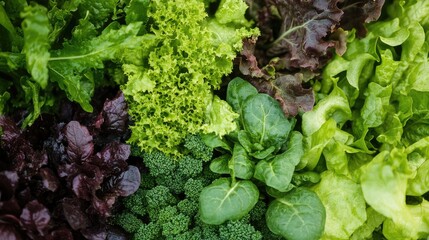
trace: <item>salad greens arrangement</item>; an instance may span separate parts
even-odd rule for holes
[[[282,0],[114,0],[103,1],[73,0],[25,1],[21,0],[0,0],[0,239],[7,239],[217,239],[425,239],[429,237],[429,85],[427,79],[429,75],[429,2],[422,0],[320,0],[304,1]]]
[[[426,81],[428,70],[428,48],[427,35],[428,23],[427,12],[429,4],[424,1],[396,1],[388,6],[385,18],[368,25],[368,35],[362,39],[354,37],[355,32],[350,32],[347,50],[343,56],[336,56],[324,69],[322,83],[318,92],[319,100],[312,111],[303,114],[302,127],[307,150],[298,166],[299,169],[312,169],[327,168],[321,175],[321,181],[312,188],[320,197],[327,210],[324,239],[361,239],[371,237],[372,232],[379,229],[387,239],[414,239],[425,238],[429,235],[426,193],[428,189],[427,175],[429,140],[427,136],[428,90]]]

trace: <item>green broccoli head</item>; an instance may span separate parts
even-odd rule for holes
[[[184,186],[184,192],[187,198],[194,200],[198,200],[200,194],[204,187],[205,186],[203,181],[201,180],[195,180],[191,178],[186,181],[186,182]]]
[[[131,233],[135,233],[139,231],[140,227],[144,224],[137,216],[130,212],[123,212],[117,215],[116,215],[113,221],[118,225],[122,227],[126,232]]]
[[[225,240],[233,239],[250,240],[261,240],[262,238],[262,234],[252,226],[249,222],[249,216],[247,216],[242,219],[234,221],[229,221],[219,227],[219,233],[220,239]]]
[[[135,193],[125,198],[123,198],[122,202],[126,208],[127,209],[131,212],[135,214],[140,216],[144,216],[147,212],[147,206],[146,197],[145,199],[146,192],[143,188],[139,188]]]
[[[156,223],[152,222],[149,222],[151,223],[141,225],[141,226],[135,234],[134,233],[133,240],[143,240],[141,239],[148,240],[156,240],[160,238],[161,234],[161,226]]]
[[[203,169],[203,163],[200,159],[196,158],[193,157],[189,155],[186,155],[178,161],[178,174],[180,174],[185,178],[189,178],[194,177],[200,175]]]
[[[155,150],[149,153],[143,153],[143,160],[144,164],[148,167],[150,175],[154,177],[171,175],[175,171],[176,167],[176,165],[174,159],[157,150]]]
[[[206,162],[211,160],[213,155],[213,148],[210,147],[205,144],[200,135],[190,134],[188,134],[185,139],[184,142],[184,146],[194,157],[202,160]]]
[[[167,187],[160,185],[157,186],[147,191],[146,190],[145,198],[149,209],[158,211],[161,208],[163,208],[170,205],[175,205],[177,202],[177,200]]]

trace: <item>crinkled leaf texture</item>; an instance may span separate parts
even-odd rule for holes
[[[271,35],[269,41],[263,43],[268,44],[267,54],[269,57],[280,56],[286,56],[291,68],[308,68],[313,70],[319,68],[319,58],[327,55],[328,49],[336,46],[336,42],[325,38],[335,30],[341,19],[343,13],[337,6],[338,0],[326,0],[302,1],[298,3],[292,0],[274,0],[269,2],[265,10],[261,15],[270,17],[259,22],[262,33],[265,31],[271,32],[270,27],[276,22],[280,24],[280,28],[275,30],[276,32]],[[280,19],[275,19],[274,12],[278,13]]]

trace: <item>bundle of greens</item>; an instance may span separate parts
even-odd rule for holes
[[[302,120],[302,129],[305,139],[305,153],[296,169],[312,169],[321,172],[321,182],[312,188],[319,196],[327,210],[326,226],[322,239],[366,239],[381,234],[388,239],[420,239],[429,237],[428,201],[427,194],[429,190],[428,173],[429,142],[428,123],[429,90],[427,78],[429,71],[428,53],[429,49],[428,35],[429,25],[427,14],[429,10],[429,1],[394,1],[388,5],[384,19],[368,26],[368,35],[364,38],[354,38],[355,31],[349,33],[347,50],[342,57],[337,56],[328,64],[323,73],[324,78],[318,93],[319,100],[312,111],[305,113]]]

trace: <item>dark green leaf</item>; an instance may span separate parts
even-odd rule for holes
[[[252,162],[247,153],[245,149],[238,143],[237,142],[234,146],[233,153],[228,165],[231,170],[232,174],[231,175],[238,178],[245,179],[252,179],[255,167],[255,166],[254,162]]]
[[[203,189],[200,195],[199,201],[200,211],[200,217],[202,221],[208,224],[221,224],[228,220],[237,220],[248,214],[258,201],[259,195],[258,188],[250,181],[246,180],[238,181],[231,183],[231,179],[227,178],[222,178],[216,180],[210,185]]]
[[[284,197],[274,200],[269,206],[266,215],[267,225],[271,231],[284,237],[289,240],[312,240],[321,238],[324,228],[326,215],[324,206],[317,195],[313,192],[304,188],[298,188],[291,192]]]

